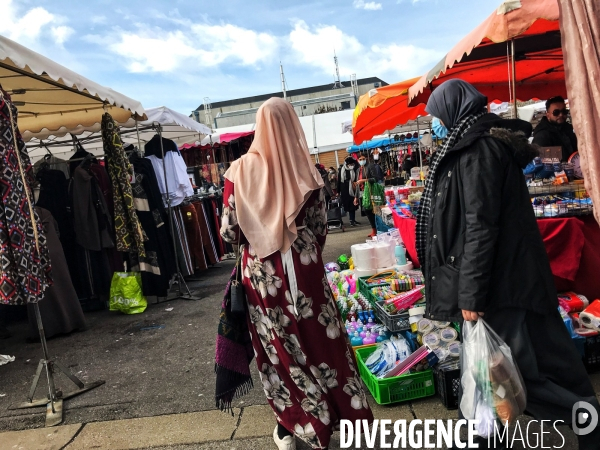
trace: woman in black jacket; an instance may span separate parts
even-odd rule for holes
[[[557,295],[547,255],[534,214],[522,170],[535,155],[536,148],[529,145],[527,139],[531,134],[531,124],[520,120],[502,120],[497,115],[487,113],[487,99],[469,84],[460,80],[450,80],[437,88],[430,97],[425,111],[441,120],[448,129],[448,134],[430,167],[417,223],[417,251],[425,273],[427,298],[427,315],[433,320],[475,321],[481,316],[510,347],[524,379],[527,391],[527,412],[540,420],[561,420],[571,425],[574,405],[582,400],[600,412],[600,406],[579,355],[558,311]],[[580,449],[600,449],[600,426],[590,434],[579,437]]]

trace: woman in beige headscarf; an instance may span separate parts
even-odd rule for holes
[[[247,154],[233,163],[226,175],[221,235],[228,242],[242,244],[241,270],[248,303],[248,322],[263,387],[278,422],[273,435],[279,449],[291,450],[295,448],[294,435],[315,448],[327,448],[333,429],[341,419],[372,421],[372,416],[355,364],[353,353],[347,342],[345,328],[336,306],[324,272],[322,253],[327,231],[322,178],[311,161],[303,130],[292,106],[284,99],[272,98],[263,104],[257,113],[255,138]]]

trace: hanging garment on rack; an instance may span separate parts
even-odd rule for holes
[[[84,314],[72,281],[58,233],[58,224],[48,210],[36,206],[36,211],[39,216],[46,235],[50,257],[52,261],[53,285],[46,290],[39,306],[46,339],[57,335],[66,334],[76,330],[82,330],[86,328],[86,324]],[[38,328],[35,313],[32,306],[28,304],[29,326],[29,333],[31,338],[39,337]],[[64,172],[58,172],[64,176]]]
[[[193,255],[196,269],[205,270],[208,268],[208,264],[205,252],[203,241],[204,233],[202,232],[197,210],[195,207],[196,204],[180,205],[188,240],[190,254]]]
[[[158,182],[166,206],[167,204],[167,187],[168,189],[168,196],[171,200],[172,207],[180,205],[186,197],[192,196],[194,192],[187,173],[187,168],[182,158],[179,153],[171,152],[167,152],[165,156],[164,160],[153,155],[147,156],[153,165]],[[165,182],[165,168],[167,178]]]
[[[203,245],[208,262],[212,265],[217,264],[219,260],[214,242],[213,233],[210,227],[209,218],[206,208],[206,202],[209,200],[205,200],[194,203],[200,225]]]
[[[213,230],[214,236],[217,244],[217,248],[218,254],[220,259],[222,259],[226,252],[225,251],[224,243],[219,231],[220,227],[220,221],[219,217],[221,216],[219,208],[223,208],[222,207],[223,202],[221,196],[217,199],[211,199],[210,202],[212,213],[211,229]]]
[[[134,197],[134,202],[140,222],[148,238],[144,243],[146,258],[139,267],[142,272],[142,288],[144,295],[151,296],[166,297],[168,292],[170,279],[175,272],[175,259],[172,241],[168,226],[168,218],[165,212],[152,165],[147,159],[132,154],[130,161],[133,165],[136,176],[136,183],[132,186]],[[152,270],[143,270],[148,266]],[[134,266],[131,270],[137,270]]]
[[[70,178],[69,166],[65,160],[58,158],[51,154],[47,154],[41,159],[36,162],[33,166],[33,172],[36,176],[43,167],[49,168],[53,170],[58,170],[64,173],[66,180]]]
[[[43,298],[44,292],[52,283],[50,259],[46,239],[40,219],[34,210],[32,184],[32,165],[26,152],[26,148],[18,129],[17,122],[18,112],[7,93],[0,88],[0,240],[1,266],[2,272],[0,280],[0,303],[18,305],[36,302]]]
[[[70,197],[73,208],[74,224],[76,235],[77,243],[86,249],[94,251],[100,251],[105,248],[110,248],[114,247],[114,243],[111,238],[110,233],[110,228],[112,224],[109,214],[108,209],[96,178],[83,167],[80,166],[75,169],[70,187]]]
[[[68,183],[63,171],[43,168],[37,173],[36,178],[39,182],[40,186],[40,194],[36,205],[41,208],[48,210],[56,222],[58,226],[57,230],[72,282],[79,297],[83,299],[83,282],[80,276],[77,261],[77,247],[76,238],[70,206],[68,190]]]
[[[97,182],[100,191],[107,207],[109,217],[114,219],[114,199],[111,181],[105,166],[98,163],[92,163],[89,167],[89,171],[94,177]],[[115,247],[106,249],[109,264],[112,272],[122,271],[124,267],[123,262],[123,254]],[[113,242],[116,242],[116,236],[114,227],[110,226],[108,231]]]
[[[93,158],[93,154],[85,150],[79,142],[80,141],[76,141],[76,152],[69,159],[69,172],[71,177],[73,176],[76,169],[81,163],[84,158],[89,157]]]
[[[189,244],[181,211],[178,207],[172,209],[172,214],[176,247],[176,256],[178,259],[182,276],[188,276],[194,274],[194,269],[189,249]]]
[[[106,113],[102,115],[102,134],[108,170],[112,183],[114,202],[114,228],[116,236],[116,247],[118,251],[135,253],[141,258],[145,258],[144,242],[147,238],[139,222],[134,205],[131,183],[134,177],[133,170],[125,154],[117,125],[110,114]]]

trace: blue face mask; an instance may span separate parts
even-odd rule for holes
[[[432,130],[438,138],[445,139],[448,133],[448,130],[441,122],[438,118],[433,118],[432,123]]]

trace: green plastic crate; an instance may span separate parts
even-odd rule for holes
[[[432,370],[417,373],[407,374],[401,376],[384,379],[379,379],[372,374],[364,364],[369,355],[375,351],[376,347],[369,348],[361,348],[356,351],[357,362],[360,375],[365,384],[378,404],[383,405],[400,402],[431,396],[435,394],[435,390],[433,374]]]
[[[386,283],[370,286],[369,287],[365,281],[372,277],[366,276],[368,277],[359,277],[359,290],[367,299],[371,304],[374,309],[375,305],[378,300],[371,292],[371,288],[376,287],[384,287],[389,286],[389,283]]]

